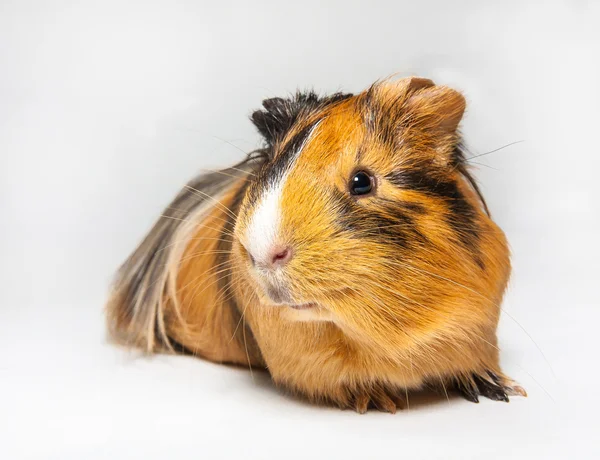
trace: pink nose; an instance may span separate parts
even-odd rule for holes
[[[292,249],[288,246],[275,246],[270,252],[270,264],[275,267],[284,265],[291,259],[292,255]]]

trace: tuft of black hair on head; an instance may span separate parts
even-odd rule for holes
[[[296,92],[296,94],[288,98],[283,98],[277,97],[264,100],[262,103],[264,110],[256,110],[251,114],[250,119],[264,138],[268,146],[272,146],[283,139],[285,135],[298,120],[308,115],[329,105],[351,97],[353,94],[345,93],[336,93],[330,96],[320,97],[313,91],[306,92]]]

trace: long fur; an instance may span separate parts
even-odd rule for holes
[[[249,155],[247,159],[231,168],[207,174],[202,174],[188,182],[166,209],[140,244],[118,270],[107,305],[107,320],[109,332],[112,338],[125,345],[140,347],[148,352],[163,351],[178,351],[183,347],[170,337],[165,324],[165,309],[168,304],[178,319],[182,321],[176,283],[183,255],[198,227],[209,212],[218,204],[221,197],[238,178],[246,176],[264,160],[264,152],[258,151]]]
[[[425,385],[455,389],[474,402],[480,395],[501,401],[525,392],[500,371],[496,332],[502,298],[510,273],[509,253],[504,235],[490,218],[487,205],[462,153],[458,126],[466,104],[460,93],[419,77],[392,82],[379,82],[356,96],[341,94],[320,98],[313,93],[270,99],[251,118],[266,141],[263,148],[235,167],[196,178],[183,189],[119,271],[108,305],[108,325],[112,336],[119,341],[149,351],[186,351],[213,361],[267,368],[276,384],[316,402],[325,402],[364,411],[369,407],[395,412],[400,394]],[[283,177],[280,226],[295,255],[278,274],[279,281],[293,303],[317,305],[305,312],[284,306],[274,306],[265,293],[266,275],[255,271],[249,251],[248,230],[261,199]],[[378,177],[378,191],[372,196],[359,199],[348,194],[348,180],[356,171],[365,169]]]

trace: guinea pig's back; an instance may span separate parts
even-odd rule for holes
[[[216,362],[261,365],[260,354],[233,298],[233,277],[231,259],[232,234],[238,208],[245,192],[253,166],[252,160],[229,169],[200,176],[187,184],[168,207],[139,246],[119,269],[107,307],[107,318],[110,337],[118,343],[141,348],[148,352],[159,351],[184,352],[201,356]]]

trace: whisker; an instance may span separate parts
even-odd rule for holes
[[[536,348],[548,366],[555,379],[556,375],[551,364],[545,354],[537,343],[524,327],[504,308],[482,294],[462,284],[455,281],[425,270],[421,270],[413,266],[401,264],[395,264],[398,265],[402,265],[405,267],[442,279],[465,289],[475,294],[480,296],[497,307],[509,317],[526,335]],[[485,342],[500,352],[500,349],[483,338],[479,336],[475,337]],[[548,391],[544,388],[536,381],[537,384],[553,399]],[[386,289],[385,286],[379,285],[382,288]],[[393,292],[388,288],[388,292]],[[530,374],[531,378],[535,380]],[[398,294],[395,290],[394,293]]]
[[[247,154],[247,152],[243,150],[243,149],[236,145],[232,142],[225,139],[223,139],[217,136],[213,135],[212,137],[216,139],[233,147],[245,155]]]
[[[246,174],[253,176],[256,176],[256,174],[250,171],[246,171],[242,169],[235,167],[230,167],[227,169],[230,169],[245,173]]]
[[[206,215],[205,220],[209,221],[214,220],[218,220],[223,222],[227,224],[231,222],[228,218],[221,217],[220,215],[211,214],[207,214],[209,215]],[[189,211],[185,209],[181,209],[173,207],[167,207],[166,209],[172,210],[172,211],[184,213],[186,216],[189,212]],[[199,221],[200,225],[201,221]]]
[[[430,275],[448,282],[465,289],[477,295],[486,300],[506,314],[509,318],[515,322],[518,326],[527,336],[536,347],[550,369],[554,377],[556,376],[551,364],[537,343],[521,324],[503,307],[481,293],[462,284],[450,279],[437,274],[408,265],[404,264],[397,264],[417,271],[426,274]]]
[[[214,280],[203,288],[200,292],[194,292],[192,297],[189,302],[190,304],[194,302],[197,297],[208,289],[208,288],[213,286],[222,280],[228,277],[241,272],[240,270],[234,270],[230,267],[226,267],[226,268],[218,271],[213,274],[218,276],[218,274],[225,273],[224,275]]]
[[[205,224],[200,224],[197,229],[204,228],[218,232],[221,232],[227,235],[234,236],[232,232],[228,230],[223,227],[219,228],[212,227]],[[189,219],[185,219],[167,215],[163,214],[160,214],[160,217],[179,221],[184,222],[184,223],[191,222]]]
[[[525,142],[525,140],[518,140],[520,141],[515,141],[510,143],[503,146],[487,152],[475,155],[472,156],[465,159],[467,161],[494,153],[504,149],[511,146]]]
[[[249,369],[252,381],[255,383],[251,361],[249,355],[246,336],[245,317],[245,310],[247,309],[244,309],[244,314],[242,315],[243,321],[244,323],[242,333],[243,331],[243,336],[246,354],[247,359],[248,361]]]
[[[555,379],[557,378],[556,374],[551,364],[545,354],[537,343],[524,327],[505,309],[501,308],[502,312],[506,314],[510,318],[511,318],[518,327],[522,330],[537,349],[541,355],[548,366],[552,374]]]
[[[228,230],[223,227],[217,228],[203,224],[198,226],[198,229],[203,228],[210,230],[212,230],[219,233],[219,232],[229,236],[234,237],[234,233]],[[165,215],[161,213],[160,217],[165,218],[181,221],[184,222],[190,222],[189,220]]]
[[[224,211],[228,213],[233,219],[237,219],[237,215],[230,209],[226,206],[223,203],[212,196],[206,193],[191,186],[187,185],[185,187],[194,193],[199,194],[212,200],[218,206]]]
[[[177,290],[183,293],[187,288],[189,286],[193,284],[198,282],[198,284],[189,295],[191,295],[201,288],[205,284],[201,280],[204,276],[216,275],[224,271],[224,270],[214,272],[212,271],[216,269],[225,266],[225,270],[231,268],[226,266],[229,261],[228,260],[211,267],[200,274],[196,276],[182,287]],[[213,284],[212,282],[209,286]]]
[[[156,251],[156,253],[160,252],[180,243],[184,241],[216,241],[231,242],[232,240],[222,238],[206,237],[196,237],[194,238],[184,238],[180,240],[177,240],[162,247]]]
[[[251,180],[244,177],[232,174],[226,173],[225,171],[221,170],[214,170],[206,168],[202,168],[202,170],[207,172],[224,175],[230,177],[234,178],[248,182],[252,182]],[[233,168],[229,168],[227,169],[231,169]]]
[[[210,267],[206,270],[200,274],[196,276],[191,280],[184,286],[179,289],[179,291],[184,291],[187,287],[196,282],[202,278],[208,275],[217,275],[232,268],[226,265],[231,261],[227,260],[221,263]],[[202,283],[200,283],[193,292],[202,287]],[[205,288],[211,286],[215,283],[211,281],[211,283],[205,286]],[[225,266],[225,268],[221,270],[215,271],[213,270]],[[200,292],[201,294],[204,290]]]
[[[226,254],[230,255],[233,254],[233,251],[227,250],[207,250],[205,251],[193,252],[189,255],[180,259],[180,262],[184,262],[190,260],[203,256],[209,255]]]
[[[243,311],[237,324],[234,330],[231,338],[228,343],[232,343],[231,342],[234,338],[241,323],[246,311],[247,306],[247,302],[245,302],[245,306]]]
[[[496,171],[500,171],[500,169],[498,168],[493,167],[484,163],[472,161],[469,161],[469,163],[479,165],[477,166],[482,166]]]

